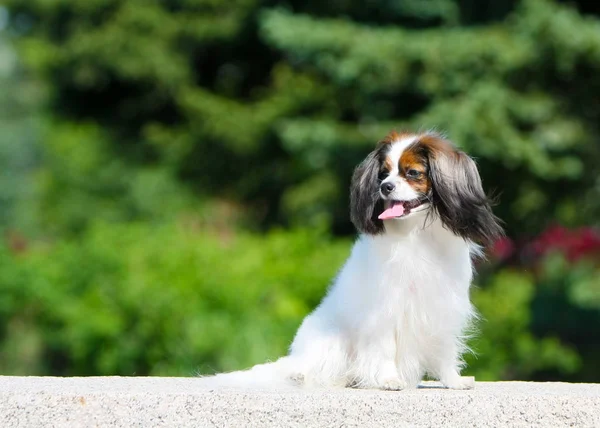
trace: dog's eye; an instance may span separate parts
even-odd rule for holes
[[[381,170],[378,176],[379,180],[384,180],[389,174],[389,172],[385,170],[382,171]]]
[[[419,171],[415,169],[410,169],[406,171],[406,175],[408,178],[412,178],[415,179],[420,177],[422,173]]]

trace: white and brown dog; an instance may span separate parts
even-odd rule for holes
[[[346,386],[395,390],[416,387],[425,374],[438,379],[448,388],[464,389],[473,385],[460,376],[467,332],[475,314],[468,296],[473,272],[472,258],[480,253],[479,244],[488,244],[503,233],[497,218],[493,215],[474,161],[442,136],[434,133],[413,134],[391,132],[356,169],[352,178],[350,217],[360,234],[345,265],[319,306],[305,318],[296,335],[288,355],[272,363],[263,364],[246,371],[229,373],[203,378],[209,385],[246,386],[268,386],[295,382],[310,386]]]

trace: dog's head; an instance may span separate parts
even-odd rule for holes
[[[380,143],[354,171],[351,188],[351,220],[359,232],[374,235],[384,233],[386,222],[401,221],[414,216],[431,214],[439,217],[445,227],[455,234],[471,241],[487,245],[503,234],[497,218],[492,214],[490,202],[483,190],[481,181],[475,162],[446,139],[435,133],[414,134],[392,132]]]

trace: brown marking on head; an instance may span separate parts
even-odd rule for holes
[[[487,196],[484,191],[476,163],[464,152],[459,149],[450,141],[438,134],[432,133],[426,133],[418,136],[416,143],[422,150],[427,162],[430,185],[430,200],[438,216],[446,228],[458,236],[485,245],[491,244],[499,237],[504,234],[498,218],[494,216],[491,208],[492,202]]]
[[[435,157],[439,154],[443,154],[451,158],[455,158],[459,156],[459,152],[452,142],[442,137],[441,135],[433,133],[427,133],[419,136],[416,143],[425,148],[431,155],[431,156]]]
[[[393,169],[393,162],[391,158],[390,157],[386,157],[384,161],[383,166],[384,170],[388,172],[389,174]]]
[[[398,132],[394,130],[393,130],[384,137],[384,139],[380,141],[380,144],[391,144],[397,141],[414,136],[414,134],[409,132],[404,131]]]
[[[422,146],[419,145],[419,142],[416,142],[403,151],[400,157],[398,167],[400,176],[404,178],[409,185],[417,192],[424,194],[428,194],[431,189],[431,183],[428,172],[428,163],[427,156]]]

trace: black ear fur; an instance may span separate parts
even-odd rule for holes
[[[380,147],[368,155],[362,163],[357,166],[353,174],[351,185],[350,198],[350,216],[352,222],[360,233],[375,235],[384,232],[384,228],[383,221],[377,218],[378,214],[383,211],[383,202],[380,197],[379,192],[379,176],[381,164],[382,148]]]
[[[499,220],[492,212],[490,199],[485,195],[475,161],[463,152],[452,148],[448,150],[431,150],[428,154],[430,178],[432,182],[432,201],[436,211],[445,227],[457,235],[469,240],[485,245],[491,244],[498,238],[504,234]]]

